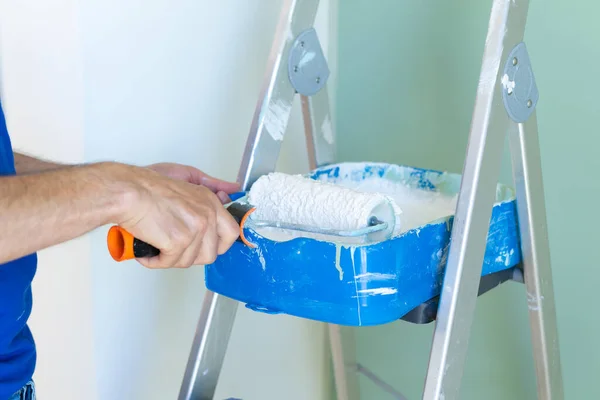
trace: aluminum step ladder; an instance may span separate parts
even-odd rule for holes
[[[415,323],[436,322],[423,396],[426,400],[453,400],[458,398],[477,296],[508,280],[524,282],[527,295],[539,399],[560,400],[564,397],[546,219],[539,144],[535,109],[539,99],[530,59],[523,40],[529,4],[528,0],[493,0],[462,179],[451,235],[451,242],[441,296],[421,305],[401,319]],[[284,0],[260,97],[258,101],[238,177],[243,190],[247,190],[260,176],[274,171],[295,95],[300,94],[308,151],[310,169],[335,162],[334,134],[326,85],[330,72],[313,25],[320,0]],[[239,302],[209,291],[205,297],[178,400],[213,400]],[[523,259],[522,265],[501,275],[480,277],[492,207],[494,203],[505,137],[509,134]],[[359,393],[353,327],[328,325],[338,400],[359,400]]]

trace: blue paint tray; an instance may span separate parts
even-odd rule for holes
[[[448,252],[453,216],[449,215],[407,231],[387,241],[373,244],[349,246],[308,238],[297,238],[283,242],[273,241],[249,229],[244,230],[245,237],[258,246],[254,249],[238,242],[212,264],[206,266],[205,281],[208,289],[246,304],[248,308],[269,313],[281,313],[340,325],[363,326],[382,324],[402,318],[418,306],[439,296]],[[335,183],[341,180],[357,182],[374,177],[405,183],[411,187],[456,195],[460,189],[461,175],[384,163],[339,163],[320,168],[306,176]],[[498,184],[496,202],[493,208],[482,271],[483,276],[513,269],[521,260],[516,209],[515,193],[511,188]]]

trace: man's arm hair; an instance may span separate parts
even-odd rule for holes
[[[129,166],[116,163],[97,163],[37,173],[13,176],[0,176],[0,228],[0,263],[4,263],[40,250],[78,237],[96,228],[115,221],[122,215],[122,211],[132,199],[131,192],[125,183],[130,179],[131,172]]]
[[[24,153],[15,151],[13,152],[15,163],[15,168],[18,175],[28,174],[53,170],[61,168],[68,166],[68,165],[49,161],[40,159],[39,158],[24,154]]]

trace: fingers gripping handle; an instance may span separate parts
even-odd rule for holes
[[[153,246],[143,241],[136,238],[126,230],[119,226],[112,226],[109,230],[107,237],[107,243],[109,252],[112,258],[118,262],[138,258],[153,257],[160,254],[160,250]],[[248,242],[245,238],[243,233],[244,225],[250,213],[254,212],[254,208],[248,205],[233,202],[226,208],[240,226],[240,233],[238,240],[249,246],[254,247],[254,245]]]

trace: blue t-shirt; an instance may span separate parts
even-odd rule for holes
[[[31,284],[37,268],[37,257],[35,253],[25,257],[0,265],[0,399],[6,399],[23,386],[32,378],[36,362],[36,351],[34,341],[30,329],[26,324],[31,312],[32,302]],[[0,102],[0,194],[2,190],[2,176],[15,174],[14,160],[11,142],[7,130],[4,114]],[[1,227],[4,234],[10,234],[5,227]],[[0,213],[7,211],[0,209]]]

